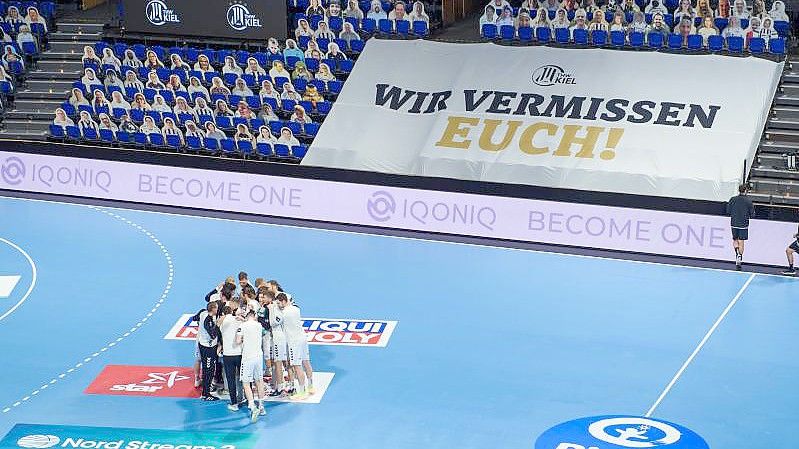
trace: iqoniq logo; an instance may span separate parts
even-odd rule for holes
[[[0,168],[0,176],[6,184],[13,185],[17,185],[23,180],[26,174],[26,168],[24,163],[19,157],[8,157],[4,162]]]
[[[260,18],[250,12],[246,3],[236,1],[231,2],[226,14],[227,19],[229,26],[235,30],[242,31],[251,27],[261,27]]]
[[[145,14],[148,21],[154,25],[159,26],[169,23],[180,23],[180,19],[173,9],[170,9],[163,0],[149,0],[145,7]]]
[[[390,219],[396,210],[396,203],[392,195],[385,191],[378,191],[373,193],[371,197],[367,202],[367,211],[373,219],[379,222],[384,222]]]
[[[567,84],[576,85],[576,79],[572,73],[567,73],[562,67],[555,65],[544,65],[535,70],[532,75],[532,80],[536,85],[543,86],[551,86],[557,84]]]

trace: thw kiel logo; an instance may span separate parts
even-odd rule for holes
[[[151,0],[146,3],[145,10],[146,17],[151,24],[158,26],[170,23],[180,23],[180,19],[173,9],[170,9],[163,0]]]
[[[182,397],[199,397],[199,391],[194,388],[192,367],[158,367],[115,365],[108,365],[103,370],[86,390],[87,394],[120,395]]]
[[[226,15],[229,26],[235,30],[242,31],[251,27],[262,27],[260,20],[256,15],[251,13],[248,8],[246,3],[239,1],[232,1],[229,5]]]
[[[543,86],[551,86],[557,84],[567,84],[576,85],[576,79],[573,74],[566,72],[562,67],[555,65],[546,65],[538,68],[532,73],[532,80],[536,85]]]

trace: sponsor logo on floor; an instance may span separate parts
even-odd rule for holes
[[[538,438],[535,444],[535,449],[604,449],[637,448],[700,449],[709,449],[708,444],[697,434],[688,428],[669,422],[652,418],[634,416],[612,415],[581,418],[559,424],[549,429]]]
[[[247,433],[203,431],[199,432],[166,430],[119,428],[55,425],[17,424],[0,440],[0,448],[7,449],[22,448],[27,449],[68,448],[95,449],[253,449],[258,438],[257,433]]]
[[[376,347],[386,347],[398,321],[331,318],[306,318],[303,323],[308,339],[309,344],[320,345],[338,345]],[[198,328],[198,323],[192,320],[193,314],[183,314],[165,336],[164,339],[187,340],[195,340]]]
[[[148,366],[118,365],[107,365],[84,392],[88,394],[138,396],[181,397],[195,398],[200,396],[200,390],[194,387],[194,376],[192,367],[170,367]]]

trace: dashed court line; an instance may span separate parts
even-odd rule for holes
[[[168,268],[168,278],[164,289],[159,299],[149,313],[138,321],[131,329],[75,364],[75,365],[58,374],[48,381],[25,396],[21,399],[2,409],[2,413],[7,413],[18,407],[51,386],[75,372],[79,368],[95,359],[122,341],[144,325],[147,320],[157,311],[166,299],[172,287],[172,283],[174,278],[174,267],[172,258],[165,246],[149,231],[140,225],[132,221],[117,214],[95,206],[86,206],[89,208],[102,213],[115,219],[122,221],[146,235],[151,241],[157,245],[166,260]]]

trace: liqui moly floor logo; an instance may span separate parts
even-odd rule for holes
[[[302,322],[310,345],[339,345],[377,347],[386,347],[398,321],[338,318],[307,318]],[[198,323],[192,320],[192,314],[183,314],[163,338],[178,340],[196,340]]]

